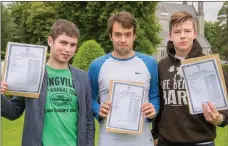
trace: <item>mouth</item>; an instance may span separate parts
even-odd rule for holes
[[[119,47],[122,47],[125,48],[129,46],[125,45],[119,45]]]
[[[180,45],[186,45],[188,43],[186,42],[180,42]]]
[[[71,55],[66,54],[62,54],[62,56],[65,58],[67,58]]]

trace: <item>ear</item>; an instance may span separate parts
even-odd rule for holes
[[[172,37],[170,32],[169,35],[169,40],[172,41]]]
[[[48,36],[47,41],[50,48],[51,48],[54,42],[54,41],[51,36]]]
[[[109,36],[109,37],[112,42],[112,37],[110,33]]]
[[[134,40],[135,42],[136,36],[135,34],[133,38]]]
[[[194,40],[196,38],[198,34],[197,31],[194,31]]]

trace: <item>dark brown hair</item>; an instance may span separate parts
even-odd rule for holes
[[[169,23],[169,32],[171,33],[173,27],[179,24],[181,24],[186,21],[188,20],[192,21],[193,25],[194,31],[196,31],[196,21],[191,14],[185,11],[181,11],[174,13],[171,17]]]
[[[50,31],[50,35],[54,41],[59,35],[60,35],[64,34],[70,37],[75,37],[79,38],[80,34],[79,30],[75,24],[67,20],[63,19],[58,19],[52,26]]]
[[[107,29],[110,36],[112,33],[112,29],[114,22],[116,22],[120,23],[123,27],[124,28],[128,28],[129,30],[132,26],[133,28],[133,33],[136,34],[136,30],[137,26],[136,21],[134,17],[131,13],[124,11],[120,11],[122,12],[116,13],[111,15],[109,19],[108,18]]]

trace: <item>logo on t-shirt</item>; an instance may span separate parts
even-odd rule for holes
[[[164,104],[167,105],[176,106],[180,106],[187,105],[188,103],[187,98],[187,94],[185,85],[185,81],[183,77],[182,72],[180,67],[171,66],[167,71],[167,74],[173,75],[173,77],[168,79],[164,80],[161,81],[161,84],[163,91]]]
[[[142,74],[139,72],[135,72],[135,74]]]
[[[71,103],[72,99],[69,95],[60,93],[58,93],[53,95],[52,95],[50,99],[50,102],[56,106],[63,106],[67,105]]]

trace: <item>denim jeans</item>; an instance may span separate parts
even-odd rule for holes
[[[197,145],[192,145],[184,144],[178,145],[180,144],[176,145],[167,145],[159,144],[156,146],[215,146],[215,143],[213,142],[209,144]]]

